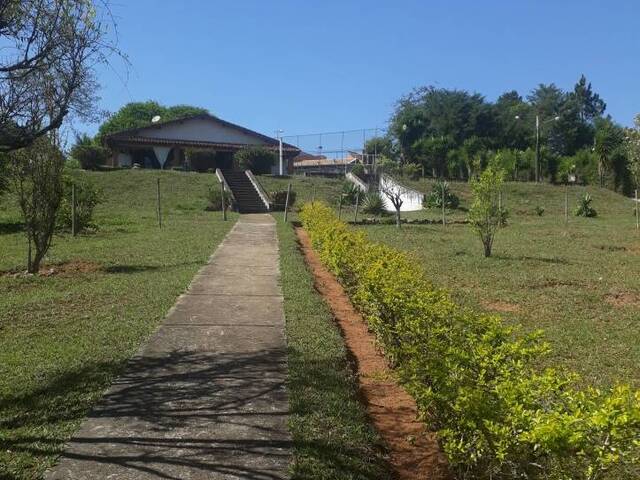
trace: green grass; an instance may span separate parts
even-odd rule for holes
[[[120,171],[105,173],[86,173],[103,189],[104,200],[96,212],[97,232],[73,238],[68,235],[56,236],[46,262],[52,264],[78,260],[94,264],[98,271],[47,277],[18,277],[0,275],[0,435],[0,479],[37,479],[53,461],[63,443],[75,430],[88,410],[143,342],[151,334],[201,265],[205,262],[237,218],[233,213],[228,222],[223,222],[220,212],[204,212],[206,186],[216,181],[214,175],[143,171]],[[25,240],[19,224],[20,219],[11,198],[3,197],[0,206],[0,271],[24,270]],[[157,229],[155,209],[156,179],[161,177],[164,229]]]
[[[377,435],[367,420],[366,414],[357,397],[357,382],[347,356],[343,340],[327,306],[314,288],[312,275],[307,269],[297,245],[292,227],[279,220],[278,227],[281,254],[280,258],[288,347],[290,419],[289,423],[294,442],[293,478],[309,480],[316,479],[363,479],[375,480],[389,478]]]
[[[468,225],[405,225],[401,230],[385,225],[363,227],[371,238],[413,253],[435,283],[450,290],[458,302],[473,308],[499,312],[508,322],[521,325],[527,331],[542,328],[554,350],[547,363],[565,365],[583,376],[585,383],[601,386],[628,381],[640,387],[640,260],[640,235],[636,232],[632,201],[610,191],[597,188],[571,187],[570,192],[570,211],[576,207],[578,196],[589,190],[599,217],[591,219],[578,218],[570,214],[568,227],[564,222],[564,187],[508,182],[502,199],[510,212],[509,226],[497,233],[493,258],[484,259],[480,240]],[[452,188],[461,198],[461,207],[469,207],[471,194],[467,183],[453,183]],[[440,211],[423,211],[405,215],[414,218],[440,219]],[[432,188],[430,181],[404,182],[426,193]],[[449,218],[464,219],[467,213],[460,209]],[[535,215],[535,206],[545,207],[544,216]]]

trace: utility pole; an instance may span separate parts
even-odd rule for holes
[[[282,136],[283,130],[280,129],[276,131],[279,147],[279,175],[282,176],[284,175],[283,162],[283,145]]]
[[[540,124],[539,115],[536,114],[536,144],[535,153],[536,151],[535,160],[535,183],[539,182],[539,171],[540,149]]]

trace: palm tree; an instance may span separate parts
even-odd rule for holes
[[[611,157],[613,153],[621,144],[623,140],[622,130],[610,120],[604,120],[596,125],[593,150],[598,159],[598,171],[600,186],[604,188],[604,180],[606,172],[611,168]]]

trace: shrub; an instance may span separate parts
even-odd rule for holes
[[[276,156],[274,152],[264,147],[248,147],[237,151],[233,158],[236,168],[243,170],[250,170],[255,174],[269,174],[271,171],[271,167],[276,163]]]
[[[363,179],[365,174],[365,169],[363,165],[359,163],[355,163],[357,164],[354,164],[351,170],[351,173]]]
[[[459,198],[451,191],[449,183],[445,181],[438,181],[433,184],[432,190],[425,198],[422,205],[426,208],[442,208],[443,191],[444,189],[445,208],[452,209],[458,208],[459,204]]]
[[[640,392],[621,385],[603,393],[594,389],[577,390],[576,376],[555,369],[539,369],[540,357],[547,355],[550,347],[541,340],[541,332],[521,336],[515,328],[504,325],[499,317],[477,313],[455,305],[446,291],[433,286],[413,258],[391,247],[369,242],[364,232],[352,230],[338,220],[327,205],[317,202],[303,205],[301,219],[322,261],[338,278],[363,316],[398,373],[399,379],[416,400],[421,413],[437,431],[451,468],[459,479],[598,479],[607,471],[614,472],[633,467],[640,459]]]
[[[51,141],[47,136],[43,136],[28,147],[10,152],[10,175],[24,222],[28,245],[27,268],[28,272],[33,274],[38,273],[40,265],[49,249],[56,224],[57,214],[63,194],[63,180],[64,158],[63,154]]]
[[[75,185],[76,219],[76,232],[81,232],[97,226],[93,223],[93,215],[95,207],[100,203],[102,197],[101,193],[92,181],[80,172],[75,172],[67,168],[63,177],[63,196],[57,216],[56,221],[56,229],[61,230],[72,231],[72,185]]]
[[[353,183],[349,181],[345,181],[342,187],[343,203],[350,204],[352,205],[356,203],[356,199],[361,199],[364,193],[360,188]]]
[[[592,217],[597,217],[597,212],[591,205],[593,200],[590,194],[586,193],[583,197],[581,197],[579,201],[578,206],[575,211],[575,216]]]
[[[205,210],[210,211],[222,211],[222,192],[219,184],[215,184],[207,187],[206,197],[207,203]],[[231,200],[229,194],[225,193],[226,206],[228,209],[231,205]]]
[[[490,257],[492,252],[493,243],[497,229],[506,225],[508,213],[500,204],[499,199],[500,192],[504,181],[504,172],[501,170],[497,170],[492,167],[488,167],[480,176],[478,179],[472,179],[471,186],[474,197],[469,213],[469,221],[479,235],[483,245],[485,257]]]
[[[403,174],[413,180],[416,180],[420,178],[422,173],[422,168],[418,165],[413,163],[409,163],[409,164],[404,165],[402,169],[403,170]]]
[[[536,205],[535,210],[536,215],[541,216],[543,216],[545,211],[545,208],[541,206],[537,206]]]
[[[71,158],[76,160],[80,164],[81,168],[89,170],[94,170],[107,163],[111,151],[93,142],[91,138],[86,135],[81,136],[77,136],[75,145],[71,148],[70,153]]]
[[[379,192],[374,191],[364,194],[362,201],[362,211],[367,214],[374,215],[378,216],[386,213],[384,202]]]
[[[270,195],[272,202],[273,209],[277,211],[284,211],[284,209],[286,204],[287,190],[282,190],[278,191],[270,192]],[[290,193],[288,207],[291,208],[295,204],[296,196],[296,192],[292,190]]]

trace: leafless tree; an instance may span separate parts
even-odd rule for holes
[[[115,33],[109,30],[115,28],[107,3],[100,0],[0,0],[0,152],[8,152],[30,145],[36,139],[58,129],[68,115],[76,115],[84,120],[95,118],[97,84],[95,74],[95,66],[108,63],[110,56],[118,53],[115,44]]]
[[[389,200],[395,209],[396,225],[397,229],[401,227],[401,209],[403,202],[402,196],[405,193],[403,188],[393,182],[386,180],[384,176],[383,176],[379,186],[380,192],[383,195]]]
[[[30,146],[11,152],[9,170],[14,189],[22,212],[28,244],[27,272],[32,273],[38,273],[41,263],[51,244],[56,222],[56,215],[62,199],[63,191],[62,179],[64,164],[64,155],[53,143],[49,136],[41,136]]]

